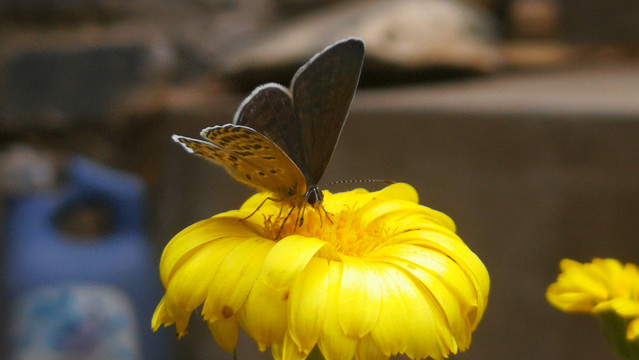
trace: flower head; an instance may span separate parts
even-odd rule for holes
[[[291,215],[282,225],[286,212],[281,203],[265,201],[269,194],[260,193],[252,197],[238,210],[220,214],[192,225],[175,236],[164,250],[159,271],[166,291],[153,317],[152,327],[175,324],[179,336],[184,335],[192,312],[199,306],[217,343],[228,352],[235,348],[239,325],[255,340],[261,350],[271,347],[275,359],[304,359],[316,345],[326,359],[384,359],[403,352],[413,359],[431,357],[439,359],[467,348],[486,307],[490,280],[485,267],[455,233],[454,222],[444,214],[417,204],[417,193],[407,184],[395,184],[377,192],[358,190],[335,194],[325,192],[323,205],[326,212],[308,207],[301,209],[300,220]]]
[[[583,264],[566,258],[560,262],[561,273],[556,282],[550,285],[546,293],[547,300],[555,307],[565,312],[574,313],[590,313],[598,316],[603,319],[606,332],[614,347],[625,356],[629,352],[639,351],[639,270],[636,265],[629,263],[624,265],[614,259],[603,259],[595,258],[592,262]],[[639,352],[634,353],[639,357]]]

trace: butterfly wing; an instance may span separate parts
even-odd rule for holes
[[[362,40],[357,38],[350,38],[331,45],[316,55],[297,71],[292,81],[291,90],[295,112],[300,127],[298,136],[295,141],[301,142],[302,153],[298,161],[297,156],[292,156],[307,181],[310,185],[316,185],[322,176],[331,157],[349,111],[352,99],[358,84],[364,57],[364,44]]]
[[[233,178],[260,191],[266,191],[274,193],[279,199],[284,199],[294,195],[303,195],[306,190],[306,183],[300,171],[290,158],[276,145],[267,138],[250,128],[231,124],[207,128],[202,131],[202,136],[208,139],[212,143],[176,135],[173,136],[174,141],[178,142],[188,151],[196,154],[224,167]]]
[[[233,178],[258,190],[271,192],[282,199],[295,195],[304,195],[308,187],[315,186],[323,174],[339,137],[358,83],[364,56],[364,45],[362,39],[350,38],[334,44],[317,54],[298,70],[293,78],[290,91],[278,84],[267,84],[259,87],[243,101],[235,115],[233,123],[204,129],[201,134],[211,143],[176,135],[172,138],[188,151],[204,157],[224,167]]]
[[[293,107],[293,99],[288,89],[279,84],[269,83],[258,87],[242,102],[234,116],[233,124],[244,125],[255,130],[278,145],[298,166],[303,159],[302,154],[302,142],[297,139],[300,137],[300,126]]]

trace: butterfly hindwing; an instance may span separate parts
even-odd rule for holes
[[[304,179],[294,163],[289,159],[287,155],[268,139],[251,129],[246,127],[229,124],[205,129],[201,133],[212,143],[180,136],[174,136],[173,139],[183,145],[187,150],[210,160],[224,167],[234,179],[259,190],[271,192],[280,198],[284,198],[294,195],[303,195],[306,189]]]
[[[316,55],[298,70],[292,81],[291,88],[296,115],[300,128],[300,134],[294,141],[300,141],[303,149],[303,159],[298,164],[308,183],[315,185],[322,176],[331,157],[349,111],[352,99],[358,84],[364,57],[364,44],[362,40],[355,38],[350,38],[331,45]]]

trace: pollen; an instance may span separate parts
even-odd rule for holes
[[[327,212],[322,208],[316,208],[309,206],[304,206],[286,210],[275,219],[265,221],[265,229],[274,237],[280,232],[279,239],[293,234],[320,239],[332,245],[333,249],[342,255],[358,257],[362,257],[385,243],[388,239],[388,232],[380,224],[367,222],[358,212],[353,210],[350,206],[346,206],[338,211],[331,213]],[[289,212],[292,212],[285,221],[283,217]]]

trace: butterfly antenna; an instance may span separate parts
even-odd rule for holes
[[[342,184],[363,183],[380,183],[386,186],[391,185],[397,183],[393,180],[373,179],[365,179],[363,180],[340,180],[331,182],[327,184],[326,183],[326,187],[333,185]]]

